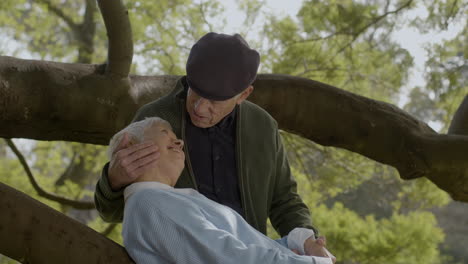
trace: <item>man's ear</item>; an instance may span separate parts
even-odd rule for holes
[[[251,84],[247,89],[244,90],[236,101],[236,105],[237,103],[238,105],[242,103],[243,101],[247,99],[249,95],[253,92],[254,88]]]

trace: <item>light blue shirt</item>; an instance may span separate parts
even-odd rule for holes
[[[175,189],[167,185],[156,182],[139,182],[131,185],[125,189],[124,194],[126,200],[125,204],[122,234],[125,248],[134,261],[139,264],[153,263],[202,264],[245,264],[304,263],[325,264],[332,263],[329,258],[324,258],[298,255],[287,248],[287,237],[274,241],[253,228],[238,214],[230,208],[214,202],[192,189]]]

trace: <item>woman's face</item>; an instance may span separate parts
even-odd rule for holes
[[[184,144],[182,140],[178,139],[174,133],[169,125],[161,122],[162,123],[157,123],[152,126],[145,129],[144,136],[144,141],[151,141],[158,147],[160,154],[158,161],[159,167],[164,169],[163,170],[167,173],[171,175],[175,173],[179,177],[184,167],[185,155],[183,149]]]

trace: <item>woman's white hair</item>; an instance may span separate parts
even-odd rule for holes
[[[107,153],[110,160],[120,143],[123,139],[124,134],[127,133],[130,142],[135,143],[141,143],[144,137],[145,128],[148,128],[159,123],[166,124],[171,127],[169,123],[165,120],[161,118],[157,117],[148,117],[143,120],[131,123],[126,127],[120,131],[115,134],[111,139],[108,147],[108,151]]]

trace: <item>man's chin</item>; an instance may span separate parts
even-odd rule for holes
[[[199,121],[194,121],[192,118],[192,124],[196,126],[196,127],[203,128],[207,128],[213,126],[207,122]]]
[[[193,113],[189,113],[190,118],[193,125],[200,128],[207,128],[213,126],[210,123],[208,118],[202,118],[198,117],[194,114]]]

